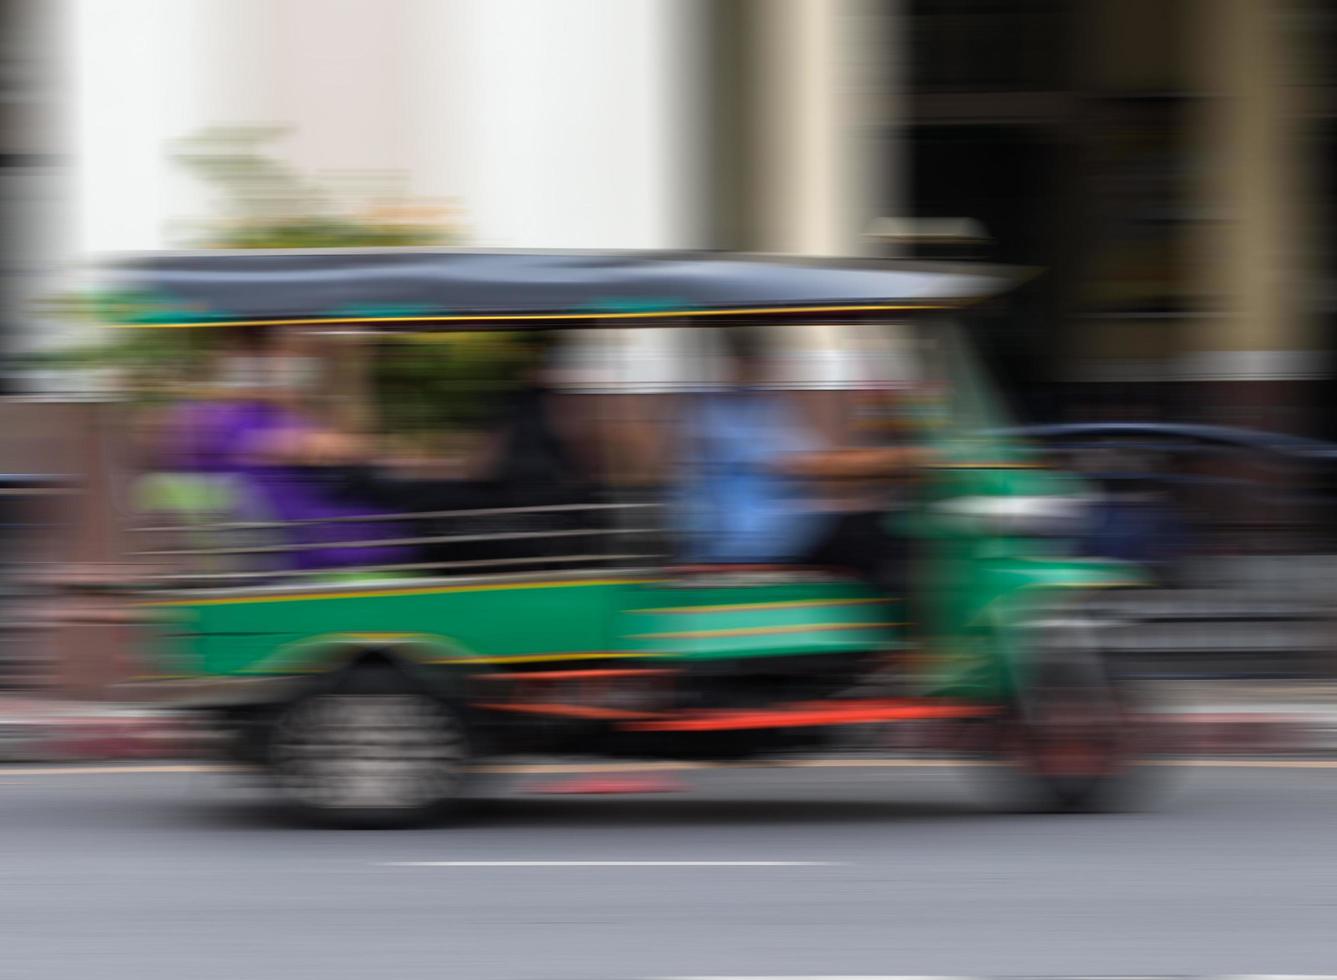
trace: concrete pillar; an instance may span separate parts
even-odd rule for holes
[[[887,213],[884,189],[892,185],[884,171],[890,142],[887,114],[891,88],[883,73],[895,60],[891,10],[867,0],[744,0],[721,25],[734,41],[717,56],[717,77],[740,90],[735,109],[716,139],[737,142],[734,184],[741,205],[731,245],[764,252],[824,255],[854,255],[866,250],[864,232],[872,220]],[[730,57],[740,65],[730,70]]]
[[[414,66],[411,97],[419,107],[415,167],[424,192],[456,201],[470,242],[483,246],[612,249],[694,248],[704,245],[699,162],[704,99],[700,62],[702,0],[416,0],[419,33],[407,49]]]
[[[69,81],[69,110],[66,116],[74,184],[74,241],[84,255],[98,257],[116,251],[161,248],[171,221],[190,215],[190,205],[202,196],[192,179],[173,164],[168,153],[171,141],[189,135],[202,124],[198,114],[200,73],[198,65],[199,39],[205,27],[199,16],[203,8],[195,2],[166,3],[161,0],[133,0],[109,4],[93,0],[71,0],[67,13],[64,51]]]
[[[1219,422],[1289,429],[1304,427],[1299,414],[1306,392],[1297,382],[1319,378],[1327,367],[1316,353],[1306,287],[1313,248],[1308,206],[1310,181],[1304,165],[1302,134],[1304,88],[1297,83],[1305,58],[1293,32],[1288,37],[1283,10],[1265,0],[1197,0],[1191,35],[1197,42],[1193,70],[1204,99],[1198,114],[1197,139],[1202,213],[1192,246],[1190,267],[1205,316],[1189,322],[1180,376],[1199,385],[1199,404]]]
[[[877,217],[900,216],[894,167],[896,118],[891,79],[900,63],[895,43],[899,4],[869,0],[722,0],[713,6],[714,234],[719,247],[767,253],[824,256],[853,256],[883,250],[867,234]],[[800,368],[785,379],[803,390],[794,395],[815,429],[835,445],[849,441],[850,385],[831,378],[822,358],[849,359],[855,356],[845,334],[824,324],[807,324],[771,334]]]

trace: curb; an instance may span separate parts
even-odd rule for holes
[[[118,710],[88,714],[83,713],[58,716],[0,717],[0,762],[68,762],[196,758],[206,754],[207,736],[205,729],[197,721],[163,712]]]
[[[1266,756],[1337,755],[1337,713],[1326,711],[1269,712],[1229,709],[1156,712],[1143,717],[1137,739],[1147,755],[1199,756],[1244,758]],[[852,746],[865,753],[939,753],[962,749],[961,730],[948,723],[929,721],[863,728],[850,739]]]
[[[192,759],[210,756],[215,737],[202,721],[187,714],[153,709],[110,707],[92,712],[75,706],[28,705],[23,711],[0,705],[0,762],[57,762]],[[1149,714],[1141,731],[1147,752],[1154,754],[1233,757],[1337,754],[1337,712],[1279,712],[1214,709]],[[889,726],[850,728],[845,747],[871,753],[912,753],[960,750],[960,730],[939,722],[919,722]]]

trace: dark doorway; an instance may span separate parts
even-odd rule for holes
[[[913,214],[920,218],[971,218],[982,226],[989,240],[971,249],[923,244],[914,247],[919,258],[965,258],[1032,268],[1038,275],[1008,297],[1006,302],[970,318],[977,340],[1020,412],[1033,419],[1052,418],[1057,408],[1052,403],[1060,368],[1061,346],[1051,342],[1055,331],[1060,330],[1065,312],[1064,287],[1070,260],[1064,232],[1071,224],[1061,217],[1066,174],[1063,148],[1046,127],[1030,125],[920,125],[909,131]]]

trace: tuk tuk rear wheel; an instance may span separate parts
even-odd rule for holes
[[[390,828],[420,824],[461,805],[472,751],[462,715],[452,704],[416,688],[391,666],[357,667],[327,689],[308,694],[285,707],[273,722],[268,743],[268,770],[283,797],[303,820],[327,825],[363,828]]]

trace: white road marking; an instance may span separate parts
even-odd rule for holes
[[[112,764],[46,764],[29,766],[21,765],[0,767],[0,774],[7,778],[17,776],[119,775],[124,774],[203,773],[220,773],[241,771],[237,767],[212,763],[190,764]]]
[[[839,865],[845,862],[819,861],[764,860],[533,860],[475,860],[471,861],[412,861],[378,862],[378,866],[401,867],[481,868],[490,867],[518,868],[522,867],[545,868],[617,867],[802,867]]]

